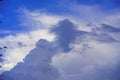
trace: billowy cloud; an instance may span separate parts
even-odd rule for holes
[[[105,79],[112,80],[118,80],[120,78],[118,74],[119,74],[119,70],[118,66],[120,65],[119,62],[119,56],[120,56],[118,47],[120,46],[120,43],[109,43],[111,44],[105,43],[101,43],[93,41],[89,41],[91,42],[83,42],[79,44],[78,43],[73,45],[73,47],[71,51],[67,53],[61,53],[53,57],[53,65],[56,66],[61,74],[60,78],[57,80],[81,80],[79,79],[86,80],[107,80]]]
[[[86,80],[117,80],[120,78],[118,74],[119,74],[119,54],[120,50],[119,49],[120,45],[118,37],[120,33],[119,30],[116,34],[116,32],[108,29],[112,29],[111,28],[115,30],[119,28],[119,23],[117,24],[116,22],[119,18],[116,19],[113,17],[111,18],[110,16],[115,16],[116,14],[117,13],[113,14],[113,13],[108,15],[100,10],[99,9],[98,7],[78,6],[74,5],[73,9],[72,10],[78,11],[78,15],[80,13],[85,14],[82,16],[86,16],[86,19],[81,16],[77,15],[63,17],[55,15],[51,15],[46,13],[41,13],[41,11],[31,11],[24,9],[20,19],[22,22],[20,25],[31,30],[28,33],[9,36],[6,37],[2,39],[0,39],[0,41],[3,45],[0,46],[8,45],[8,49],[5,54],[5,60],[6,60],[3,64],[3,71],[6,70],[13,68],[12,69],[11,71],[3,73],[0,77],[1,80],[11,80],[9,79],[16,80],[34,80],[32,79],[38,80],[42,79],[49,80],[81,80],[79,79]],[[48,29],[53,29],[54,35],[48,31],[50,30]],[[114,18],[115,23],[114,21],[113,23],[108,20]],[[86,25],[86,20],[91,23],[88,25]],[[108,28],[104,27],[100,24],[105,24]],[[62,19],[66,18],[69,20],[64,20]],[[84,12],[83,9],[88,9]],[[84,25],[79,24],[81,23],[82,21]],[[38,43],[37,44],[35,48],[35,46],[36,42]],[[113,27],[117,25],[117,28]],[[78,29],[74,28],[78,26]],[[43,39],[38,42],[39,39]],[[66,51],[65,50],[65,49],[70,49]],[[96,15],[95,14],[94,16],[95,12],[97,12]],[[70,33],[65,33],[68,31]],[[17,63],[20,62],[21,60],[21,63]],[[52,79],[47,79],[50,78]]]
[[[49,33],[47,30],[35,30],[37,31],[32,31],[27,34],[22,34],[10,35],[4,38],[0,39],[0,43],[1,47],[7,46],[9,48],[5,50],[7,51],[3,52],[3,53],[5,61],[1,64],[3,64],[2,67],[3,71],[5,70],[9,70],[14,67],[17,63],[17,62],[22,61],[23,61],[23,59],[30,51],[32,49],[35,47],[35,43],[40,39],[45,39],[49,41],[52,41],[54,39],[54,35]]]
[[[0,77],[1,80],[6,80],[10,79],[15,80],[35,80],[33,79],[38,80],[56,80],[58,79],[60,75],[57,68],[56,68],[52,65],[51,64],[51,60],[53,59],[51,59],[57,52],[57,47],[53,46],[55,45],[51,43],[44,39],[39,40],[36,44],[36,46],[31,52],[30,50],[30,54],[26,56],[26,59],[25,57],[24,62],[18,63],[16,67],[13,68],[10,72],[6,72],[5,75]]]
[[[0,45],[1,47],[6,46],[9,48],[5,51],[2,51],[4,56],[4,60],[5,60],[2,64],[2,69],[1,67],[0,73],[5,72],[3,71],[9,70],[14,67],[17,63],[23,61],[24,57],[28,54],[29,54],[30,50],[34,48],[35,47],[35,43],[40,39],[45,39],[51,42],[52,41],[54,40],[55,35],[49,32],[49,28],[53,25],[57,24],[57,22],[63,18],[59,16],[50,15],[46,13],[44,13],[40,11],[30,11],[27,9],[22,9],[18,10],[20,22],[20,24],[23,28],[23,26],[29,30],[25,32],[26,31],[20,31],[22,32],[18,31],[17,33],[12,31],[2,31],[1,33],[3,34],[8,33],[6,37],[0,38]]]
[[[36,43],[36,48],[35,48],[29,52],[31,53],[27,55],[23,61],[24,62],[19,63],[10,71],[3,73],[0,77],[1,80],[11,80],[9,79],[16,80],[31,80],[35,79],[38,80],[42,79],[49,80],[80,80],[78,79],[87,80],[112,80],[118,80],[119,78],[119,59],[120,53],[119,55],[120,49],[119,51],[120,44],[118,40],[116,40],[105,32],[106,31],[101,31],[102,25],[100,29],[98,28],[100,27],[96,27],[97,30],[96,31],[86,32],[88,31],[75,30],[76,33],[75,38],[72,39],[75,40],[66,45],[72,48],[68,51],[67,52],[63,49],[67,47],[65,47],[61,49],[62,45],[65,45],[58,42],[56,42],[60,40],[58,39],[60,38],[54,40],[53,42],[49,42],[46,40],[41,39],[41,40]],[[57,37],[63,38],[62,37],[66,39],[66,40],[70,38],[72,36],[64,37],[66,33],[67,29],[62,31],[62,36],[60,32],[62,27],[64,30],[63,26],[72,26],[70,28],[75,24],[68,20],[64,20],[55,26],[58,26],[54,28],[55,30],[59,32],[54,35],[56,35],[56,39]],[[114,31],[110,31],[110,33],[114,33]],[[74,29],[70,29],[70,30],[74,31]],[[108,26],[106,27],[110,27],[111,28],[112,27]],[[103,29],[107,29],[105,28],[103,27]],[[57,34],[59,33],[60,35]]]

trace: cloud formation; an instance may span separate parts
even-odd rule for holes
[[[51,29],[51,31],[53,34],[54,32],[57,37],[56,38],[56,42],[58,43],[59,47],[61,47],[65,52],[70,50],[70,46],[69,48],[70,43],[74,42],[76,34],[78,31],[77,32],[77,27],[70,21],[66,19],[67,20],[60,21],[56,26]]]
[[[4,36],[0,38],[0,47],[5,46],[6,46],[9,48],[3,53],[5,61],[2,63],[2,67],[0,71],[0,73],[1,73],[7,70],[7,71],[14,67],[17,63],[23,61],[24,57],[28,54],[29,54],[30,50],[34,48],[35,47],[35,43],[40,39],[45,39],[51,42],[52,41],[53,41],[55,36],[54,35],[54,34],[49,33],[49,27],[51,27],[51,26],[56,24],[61,18],[58,16],[48,15],[47,13],[43,13],[40,11],[30,11],[27,9],[22,8],[24,9],[18,9],[19,16],[18,16],[19,18],[21,27],[24,27],[24,30],[20,31],[21,30],[16,31],[4,30],[5,31],[1,30],[0,33],[0,35]],[[25,22],[25,26],[24,24]]]
[[[14,67],[10,72],[6,72],[3,74],[4,75],[0,77],[1,80],[35,80],[33,79],[38,80],[57,80],[59,76],[59,72],[58,71],[54,66],[49,63],[51,63],[51,59],[57,52],[56,48],[53,46],[51,45],[54,45],[49,42],[43,39],[42,39],[40,40],[36,43],[36,48],[34,48],[31,52],[30,50],[30,54],[25,57],[24,62],[20,63],[18,63],[16,67]]]
[[[93,41],[88,41],[90,42],[80,42],[74,45],[72,49],[69,53],[61,53],[53,57],[53,63],[59,70],[61,74],[60,78],[57,80],[81,80],[79,79],[86,80],[115,80],[119,80],[120,76],[119,78],[119,56],[120,56],[118,47],[120,46],[120,43],[109,43],[111,44],[105,43],[101,43]]]
[[[54,39],[54,35],[51,34],[50,36],[50,33],[46,30],[35,30],[37,31],[32,31],[26,34],[21,33],[14,35],[10,35],[4,38],[1,38],[0,40],[0,44],[1,48],[2,46],[6,46],[9,48],[3,53],[5,61],[1,64],[3,64],[1,69],[2,69],[0,72],[7,71],[5,70],[10,70],[12,68],[19,62],[23,61],[23,59],[30,51],[32,49],[35,47],[35,43],[40,39],[45,39],[49,41],[52,41]]]
[[[91,6],[87,5],[82,5],[73,3],[68,6],[63,6],[69,10],[70,14],[68,13],[65,18],[65,15],[59,16],[60,15],[49,14],[38,10],[32,11],[25,9],[20,10],[20,17],[20,22],[21,20],[20,26],[28,30],[27,33],[21,33],[13,35],[10,35],[4,38],[0,38],[0,45],[2,46],[6,45],[8,46],[8,50],[4,53],[4,60],[5,58],[1,72],[4,72],[1,76],[0,77],[1,80],[41,80],[39,79],[48,80],[81,80],[79,79],[86,80],[119,80],[119,57],[120,37],[119,39],[120,33],[120,29],[119,31],[120,26],[119,19],[120,19],[119,10],[115,9],[111,13],[107,12],[104,12],[99,5],[95,5]],[[49,28],[54,34],[49,33]],[[6,72],[3,71],[9,70],[11,70]],[[85,25],[81,25],[82,22]],[[86,23],[90,23],[87,26]],[[68,19],[64,20],[62,20],[66,18]],[[89,1],[93,1],[95,0],[91,0]]]
[[[120,66],[119,62],[119,58],[120,54],[119,55],[120,49],[119,51],[120,44],[119,39],[117,40],[112,36],[110,35],[113,34],[119,35],[120,31],[116,31],[114,30],[119,30],[118,28],[111,26],[106,25],[104,24],[105,25],[100,25],[100,27],[92,27],[92,31],[90,32],[83,31],[83,32],[79,30],[76,36],[74,43],[73,43],[70,45],[71,49],[69,52],[62,52],[53,57],[53,62],[52,64],[56,66],[59,70],[61,75],[58,80],[81,80],[79,79],[86,80],[119,80],[119,66]]]
[[[23,9],[19,9],[18,11],[20,14],[19,18],[20,16],[20,22],[22,23],[19,25],[29,30],[30,30],[33,29],[31,30],[42,29],[47,29],[56,24],[61,20],[64,19],[62,16],[59,16],[47,13],[43,11],[39,10],[37,10],[31,11],[25,8],[21,8]]]
[[[25,58],[23,62],[17,64],[11,71],[5,72],[0,76],[0,79],[3,80],[34,80],[34,79],[38,80],[42,79],[47,80],[81,80],[79,79],[86,80],[119,80],[119,65],[120,67],[119,60],[120,52],[119,48],[120,46],[119,39],[117,40],[112,36],[111,35],[116,33],[117,32],[113,32],[118,28],[111,26],[107,26],[107,29],[104,23],[104,25],[99,25],[102,27],[96,26],[90,27],[92,31],[85,31],[79,30],[74,27],[77,27],[74,23],[69,20],[64,20],[59,22],[56,26],[52,28],[52,30],[55,34],[56,35],[56,39],[51,42],[46,41],[48,40],[43,39],[39,40],[36,44],[36,47],[32,50],[30,52]],[[63,47],[62,46],[64,42],[65,45],[67,45]],[[70,48],[68,51],[63,51],[67,49]],[[65,33],[67,29],[69,33]],[[111,30],[111,27],[115,29]],[[59,41],[62,39],[61,43]],[[119,30],[117,33],[120,33]],[[62,48],[62,50],[61,51],[61,46]],[[104,32],[107,31],[109,32]]]

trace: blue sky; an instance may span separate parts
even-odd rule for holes
[[[72,12],[69,8],[68,10],[68,6],[71,6],[68,4],[70,4],[74,3],[72,4],[84,5],[91,6],[98,5],[103,11],[104,12],[105,12],[115,9],[119,8],[120,6],[119,7],[120,1],[118,0],[86,0],[88,1],[84,0],[62,0],[58,1],[54,0],[35,0],[37,1],[31,0],[18,0],[20,1],[16,0],[2,0],[4,1],[0,4],[3,5],[0,7],[2,7],[0,12],[2,19],[1,17],[2,23],[0,25],[1,26],[0,29],[3,30],[22,30],[21,26],[17,25],[20,23],[18,17],[19,14],[18,14],[17,10],[21,8],[22,7],[24,7],[30,10],[34,10],[39,9],[50,13],[59,14],[64,14],[69,15],[73,13],[73,10]]]

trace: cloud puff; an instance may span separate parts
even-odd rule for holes
[[[40,39],[45,39],[51,42],[54,38],[55,37],[54,34],[49,33],[48,28],[52,26],[53,25],[55,25],[58,21],[62,19],[60,16],[51,15],[40,11],[30,11],[27,9],[23,8],[19,10],[18,9],[19,16],[18,16],[21,23],[20,24],[21,27],[25,26],[24,27],[25,30],[28,29],[27,31],[19,31],[18,29],[18,32],[8,31],[1,31],[2,36],[3,34],[6,35],[7,33],[7,36],[1,37],[0,40],[0,47],[5,46],[9,47],[8,48],[4,53],[3,51],[4,59],[5,61],[1,64],[3,65],[0,71],[0,73],[5,72],[3,71],[9,70],[15,66],[18,62],[23,61],[23,59],[28,53],[29,55],[30,50],[34,48],[35,47],[35,43]]]
[[[59,76],[59,72],[58,71],[55,67],[50,64],[51,62],[52,57],[57,53],[57,51],[55,47],[51,45],[54,45],[49,42],[43,39],[42,39],[40,40],[36,43],[36,47],[30,52],[30,54],[25,57],[24,62],[20,63],[18,63],[16,67],[15,67],[9,72],[5,72],[0,78],[2,80],[35,80],[33,79],[38,80],[57,80]]]
[[[21,33],[19,34],[14,35],[10,35],[4,38],[1,38],[0,40],[0,44],[1,48],[2,46],[6,46],[9,48],[4,52],[3,53],[5,61],[2,63],[2,68],[1,72],[6,70],[9,70],[15,66],[18,62],[23,61],[23,59],[30,51],[32,49],[35,47],[35,43],[40,39],[42,38],[43,39],[47,39],[45,40],[52,41],[54,39],[54,35],[51,34],[50,36],[50,33],[46,30],[35,30],[37,31],[32,31],[26,34]]]

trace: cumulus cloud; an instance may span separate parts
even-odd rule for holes
[[[51,42],[52,41],[53,41],[55,36],[54,35],[54,34],[49,33],[49,27],[51,27],[51,26],[56,24],[58,21],[62,19],[62,17],[53,15],[51,13],[51,15],[44,12],[38,11],[40,10],[36,11],[31,11],[27,9],[23,8],[19,10],[18,11],[19,15],[18,17],[20,21],[20,26],[23,27],[23,25],[25,30],[28,29],[27,31],[20,31],[16,32],[10,31],[2,31],[0,32],[3,36],[3,34],[7,36],[3,37],[1,37],[0,40],[0,47],[6,46],[9,48],[1,54],[5,55],[4,56],[4,60],[5,60],[2,64],[2,69],[1,67],[0,73],[5,72],[3,71],[9,70],[14,67],[17,63],[23,61],[23,59],[28,53],[29,55],[30,50],[34,48],[35,47],[35,43],[40,39],[45,39]]]
[[[112,13],[108,14],[103,12],[99,7],[100,6],[94,6],[90,7],[90,6],[81,5],[73,4],[75,5],[71,5],[70,10],[72,10],[73,16],[66,16],[67,20],[62,20],[66,17],[63,17],[51,14],[45,13],[41,11],[37,10],[36,11],[32,11],[25,9],[20,10],[20,16],[21,26],[31,31],[21,34],[10,35],[4,38],[0,39],[1,46],[7,45],[9,49],[5,51],[3,66],[1,72],[3,72],[4,72],[1,76],[0,77],[1,80],[34,80],[32,79],[38,80],[42,79],[43,80],[81,80],[79,79],[86,80],[119,80],[119,56],[119,49],[120,45],[119,40],[120,42],[119,35],[120,37],[119,25],[118,20],[119,22],[119,11]],[[88,26],[85,26],[88,22],[93,23]],[[49,33],[49,28],[54,34]],[[3,71],[8,70],[9,70],[11,71],[5,72]],[[81,25],[81,22],[85,23],[83,24],[85,25]],[[70,18],[73,17],[75,18]],[[117,29],[117,34],[116,32]]]
[[[11,71],[5,72],[0,76],[1,80],[27,80],[31,80],[35,79],[38,80],[42,79],[47,80],[81,80],[79,79],[86,80],[119,80],[119,66],[120,66],[119,62],[119,58],[120,54],[119,55],[120,50],[119,49],[120,45],[119,40],[117,40],[109,34],[110,33],[117,33],[108,29],[111,29],[111,26],[107,26],[107,28],[105,28],[102,24],[101,28],[99,27],[94,27],[92,31],[89,32],[76,29],[75,27],[77,27],[74,23],[69,20],[64,20],[62,21],[61,21],[55,26],[52,29],[56,36],[56,39],[51,42],[46,41],[48,40],[42,39],[36,43],[36,47],[30,51],[30,53],[24,58],[23,62],[17,64]],[[63,47],[62,47],[63,43],[64,43],[68,42],[70,42],[64,45],[68,45]],[[67,48],[71,48],[67,51],[63,51]],[[109,32],[109,33],[105,33],[104,29]],[[71,32],[71,34],[70,34],[66,33],[67,29],[69,33]],[[59,41],[62,39],[61,43]],[[61,50],[61,46],[62,48],[63,50]]]
[[[16,62],[23,61],[23,59],[29,52],[29,51],[35,47],[35,43],[40,39],[42,38],[43,39],[47,39],[45,40],[52,41],[54,39],[54,35],[51,34],[50,36],[50,33],[46,30],[35,30],[37,31],[32,31],[27,34],[19,33],[21,34],[12,35],[6,36],[8,37],[2,38],[0,40],[0,44],[1,48],[2,46],[6,46],[9,48],[4,52],[3,53],[5,61],[2,63],[2,68],[1,72],[6,70],[9,70],[14,67],[14,66],[18,63]]]
[[[59,72],[58,71],[54,66],[49,63],[51,63],[51,59],[57,52],[56,48],[53,45],[53,44],[43,39],[39,40],[36,44],[36,47],[31,51],[29,55],[28,54],[24,60],[24,62],[20,63],[18,63],[16,67],[15,67],[9,72],[5,72],[0,78],[2,80],[35,80],[33,79],[38,80],[57,80],[59,76]]]
[[[120,46],[120,43],[112,43],[110,44],[106,43],[102,43],[91,41],[89,42],[85,42],[74,44],[73,48],[72,49],[69,53],[61,53],[53,57],[53,63],[59,70],[61,74],[61,77],[57,80],[81,80],[79,79],[86,80],[118,80],[120,78],[118,74],[119,74],[119,68],[118,68],[120,64],[119,63],[119,56],[120,56],[118,47]]]

